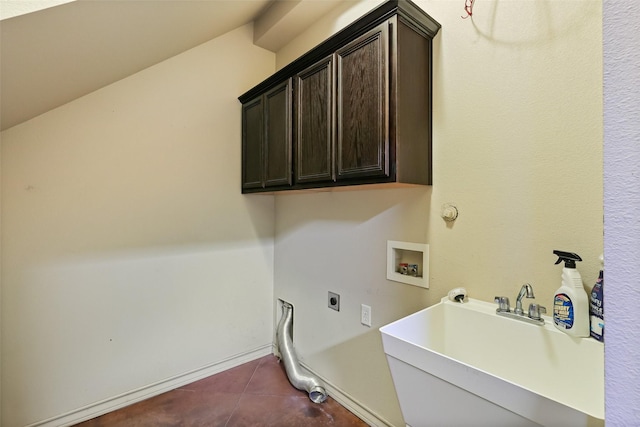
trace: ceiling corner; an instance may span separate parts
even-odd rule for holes
[[[280,1],[274,1],[267,10],[256,19],[254,26],[254,44],[271,51],[276,52],[304,31],[320,18],[345,0],[282,0]]]

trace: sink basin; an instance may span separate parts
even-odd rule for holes
[[[472,299],[464,303],[453,302],[444,297],[440,303],[380,328],[382,340],[403,415],[408,426],[534,426],[591,426],[604,425],[604,345],[591,338],[573,338],[554,328],[551,318],[544,316],[545,325],[539,326],[496,315],[496,305]]]

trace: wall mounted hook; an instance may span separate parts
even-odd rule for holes
[[[457,208],[454,204],[450,203],[447,203],[442,206],[441,213],[441,217],[447,222],[452,222],[456,220],[459,214],[459,212]]]

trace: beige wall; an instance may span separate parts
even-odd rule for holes
[[[434,148],[434,186],[422,189],[385,190],[276,196],[275,296],[294,303],[294,341],[302,362],[371,411],[371,416],[398,426],[403,424],[379,338],[378,327],[437,301],[452,287],[465,286],[471,297],[492,302],[494,295],[506,295],[513,299],[523,282],[532,283],[539,303],[549,307],[560,282],[560,266],[554,266],[553,248],[577,252],[585,261],[579,265],[586,286],[593,286],[599,267],[598,257],[603,251],[602,166],[602,12],[600,1],[477,1],[472,19],[461,19],[463,2],[422,0],[415,2],[444,26],[434,41]],[[430,243],[430,290],[426,290],[385,280],[386,239]],[[320,35],[358,17],[350,13],[358,7],[372,7],[379,2],[365,2],[342,8],[342,15],[331,14],[278,53],[279,68],[318,43]],[[449,226],[439,217],[442,204],[455,201],[460,211],[459,220]],[[340,313],[326,308],[327,290],[342,294]],[[360,307],[362,303],[372,306],[372,329],[359,324]]]
[[[0,135],[0,424],[2,421],[2,364],[3,363],[2,356],[2,329],[3,331],[2,322],[3,317],[2,310],[2,287],[3,289],[2,282],[2,226],[1,228],[2,220],[2,194],[1,190],[2,184],[2,165],[1,134]]]
[[[273,333],[273,197],[247,198],[240,194],[240,105],[236,97],[273,72],[276,56],[252,44],[252,26],[245,26],[2,133],[2,344],[3,427],[21,426],[40,421],[252,351],[270,352]]]
[[[349,1],[344,1],[327,13],[313,25],[306,30],[302,35],[291,40],[288,44],[284,46],[277,52],[276,65],[278,69],[283,67],[325,40],[325,39],[351,24],[355,20],[364,15],[378,5],[383,3],[387,0],[351,0]]]

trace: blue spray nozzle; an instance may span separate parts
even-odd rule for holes
[[[555,264],[559,264],[561,262],[565,262],[565,268],[576,268],[576,261],[582,261],[580,256],[574,253],[556,250],[552,252],[559,257]]]

